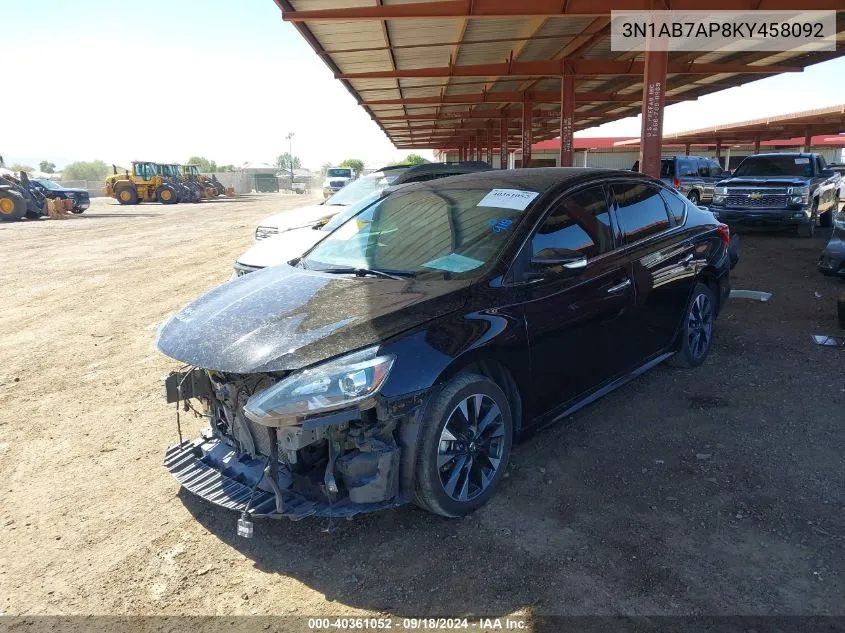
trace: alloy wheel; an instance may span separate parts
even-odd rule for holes
[[[485,394],[473,394],[461,401],[449,415],[440,436],[437,455],[437,464],[441,483],[446,494],[454,500],[463,502],[472,500],[486,490],[493,482],[499,470],[505,446],[505,426],[501,410],[494,400]]]
[[[706,354],[712,339],[713,329],[713,307],[709,297],[704,294],[698,294],[690,307],[687,324],[688,347],[691,355],[694,360],[700,359]]]

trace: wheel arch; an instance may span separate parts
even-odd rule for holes
[[[523,394],[526,388],[525,380],[518,380],[516,376],[523,377],[527,368],[518,367],[516,362],[505,359],[503,355],[489,353],[481,348],[474,353],[468,353],[457,358],[444,369],[438,376],[435,382],[435,386],[441,386],[460,373],[476,373],[489,379],[497,385],[505,395],[510,406],[515,436],[523,429],[523,421],[525,413]]]

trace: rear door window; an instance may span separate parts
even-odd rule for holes
[[[670,221],[666,206],[658,188],[648,183],[634,182],[630,183],[617,183],[612,185],[617,218],[622,234],[627,244],[638,241],[664,231],[670,228]]]
[[[669,210],[670,214],[674,219],[676,225],[683,224],[687,206],[687,203],[683,197],[673,192],[662,190],[660,194]]]
[[[695,161],[688,160],[684,159],[677,160],[678,166],[678,177],[694,177],[698,175],[697,165]]]

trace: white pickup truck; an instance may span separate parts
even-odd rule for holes
[[[327,169],[325,178],[322,186],[324,198],[327,199],[351,182],[356,179],[357,175],[354,169],[346,167],[333,167]]]

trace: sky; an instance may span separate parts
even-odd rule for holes
[[[0,57],[7,69],[13,69],[14,99],[4,98],[0,115],[0,152],[9,164],[19,162],[37,167],[39,160],[50,160],[60,166],[76,160],[100,160],[124,165],[135,159],[179,163],[196,154],[223,164],[274,162],[277,155],[288,150],[287,132],[294,132],[292,152],[309,168],[358,157],[371,167],[399,159],[409,152],[397,150],[292,26],[284,22],[273,0],[149,0],[137,5],[104,0],[30,0],[9,4],[3,11],[3,36],[0,40]],[[845,103],[845,57],[808,68],[804,73],[781,75],[666,108],[664,133]],[[639,136],[640,127],[637,116],[576,133],[580,136]]]

